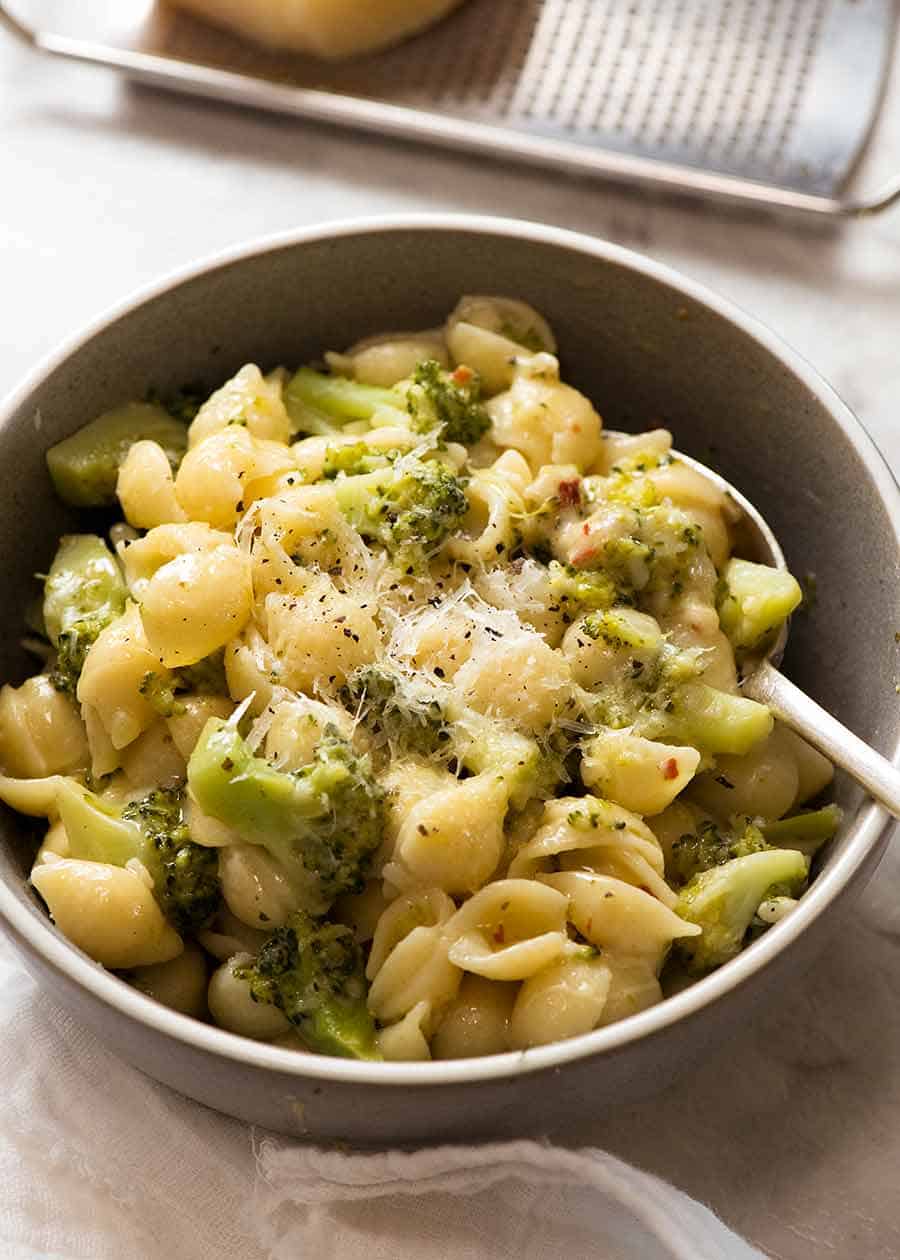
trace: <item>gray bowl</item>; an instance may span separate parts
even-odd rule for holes
[[[796,573],[818,578],[818,598],[807,615],[796,618],[784,667],[797,682],[882,753],[894,758],[900,735],[894,631],[900,624],[900,495],[885,466],[855,417],[806,364],[760,325],[716,296],[649,260],[600,241],[553,229],[501,220],[426,216],[322,227],[256,243],[199,265],[139,295],[52,357],[0,410],[0,465],[8,471],[0,540],[6,584],[0,641],[0,678],[23,678],[27,665],[17,646],[26,596],[72,518],[53,499],[43,460],[44,449],[116,402],[200,380],[212,387],[245,362],[296,364],[385,327],[410,328],[437,324],[464,292],[500,292],[524,298],[546,315],[559,335],[565,377],[594,398],[609,427],[639,429],[662,423],[674,429],[677,447],[715,466],[767,514]],[[26,964],[56,997],[123,1057],[170,1086],[218,1110],[290,1134],[364,1142],[511,1135],[557,1127],[586,1109],[651,1093],[750,1017],[756,1004],[798,978],[874,871],[888,841],[889,818],[845,781],[838,783],[846,821],[799,909],[722,969],[656,1007],[607,1029],[532,1051],[450,1063],[365,1064],[305,1055],[257,1044],[169,1011],[94,964],[58,934],[24,884],[35,844],[23,822],[7,811],[0,819],[0,913]]]

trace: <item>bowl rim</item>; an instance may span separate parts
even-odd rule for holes
[[[791,945],[845,889],[861,866],[886,837],[893,820],[884,808],[871,801],[863,804],[853,822],[853,837],[835,863],[818,876],[795,910],[724,966],[647,1010],[601,1029],[544,1046],[469,1059],[409,1063],[362,1062],[280,1048],[240,1036],[169,1009],[126,984],[69,943],[47,919],[39,918],[0,880],[0,916],[20,947],[33,951],[46,965],[128,1019],[194,1048],[251,1067],[303,1079],[351,1085],[440,1087],[512,1079],[625,1049],[630,1044],[661,1035],[672,1026],[699,1013],[746,983]],[[0,404],[0,427],[4,427],[44,380],[97,336],[139,307],[205,275],[271,252],[342,238],[408,232],[462,234],[508,238],[565,249],[625,268],[658,282],[737,326],[805,385],[829,413],[852,444],[888,511],[900,554],[900,489],[878,447],[857,417],[807,360],[757,319],[715,291],[646,255],[586,234],[526,220],[467,214],[418,213],[353,217],[267,235],[216,252],[172,271],[113,305],[47,355]],[[891,759],[900,764],[900,722]]]

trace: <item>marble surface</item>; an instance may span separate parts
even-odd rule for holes
[[[861,417],[896,470],[900,467],[900,352],[900,213],[836,231],[799,223],[775,223],[651,201],[521,170],[507,170],[196,103],[126,86],[105,73],[43,61],[0,36],[0,393],[12,387],[56,342],[140,285],[197,257],[246,238],[321,220],[394,210],[460,210],[551,221],[644,250],[707,283],[764,319],[822,370]],[[900,1203],[895,1190],[900,1150],[900,853],[889,854],[840,939],[823,955],[804,986],[795,986],[741,1037],[700,1066],[693,1081],[648,1103],[610,1112],[559,1138],[603,1146],[696,1194],[777,1260],[889,1260],[900,1255]],[[900,166],[900,96],[894,92],[873,168]]]

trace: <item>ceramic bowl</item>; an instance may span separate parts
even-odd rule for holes
[[[793,625],[785,669],[798,683],[882,753],[894,758],[900,734],[894,630],[900,625],[900,495],[880,456],[848,408],[805,362],[756,321],[663,265],[603,242],[546,227],[499,220],[431,216],[334,224],[252,244],[200,264],[141,293],[56,353],[0,410],[0,464],[7,472],[0,530],[3,590],[0,678],[21,679],[28,668],[18,645],[23,607],[60,534],[75,523],[53,496],[44,465],[44,449],[115,403],[200,380],[212,388],[245,362],[294,365],[384,328],[420,328],[440,322],[462,293],[496,292],[522,297],[540,310],[557,330],[565,377],[594,399],[608,426],[635,430],[663,424],[675,431],[677,447],[717,468],[768,515],[795,574],[816,574],[817,600]],[[650,1010],[594,1033],[526,1052],[453,1062],[375,1065],[307,1055],[258,1044],[171,1012],[92,963],[58,934],[25,884],[34,843],[20,820],[7,811],[0,820],[0,914],[13,941],[49,993],[127,1060],[186,1095],[239,1118],[296,1135],[366,1142],[512,1135],[556,1128],[596,1107],[651,1093],[749,1019],[758,1002],[799,981],[804,968],[874,871],[888,839],[889,818],[848,783],[837,781],[846,821],[800,907],[725,967]]]

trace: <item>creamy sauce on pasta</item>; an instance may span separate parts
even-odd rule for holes
[[[667,974],[716,967],[788,910],[807,883],[810,856],[838,825],[835,810],[797,812],[831,780],[830,765],[739,691],[739,660],[775,632],[800,599],[794,579],[732,556],[734,506],[717,487],[673,455],[669,432],[607,433],[593,402],[561,379],[554,334],[539,313],[512,299],[465,298],[440,329],[377,337],[290,376],[249,365],[196,408],[183,438],[171,417],[134,404],[133,424],[174,424],[174,451],[141,428],[117,448],[111,482],[124,519],[105,541],[85,534],[64,539],[45,586],[41,674],[0,692],[0,798],[49,824],[31,879],[60,929],[92,957],[166,1003],[248,1036],[325,1052],[408,1060],[490,1054],[584,1034],[659,1002]],[[75,436],[48,457],[60,491],[85,503],[110,472],[70,449]],[[313,975],[313,937],[331,951],[327,984]]]

